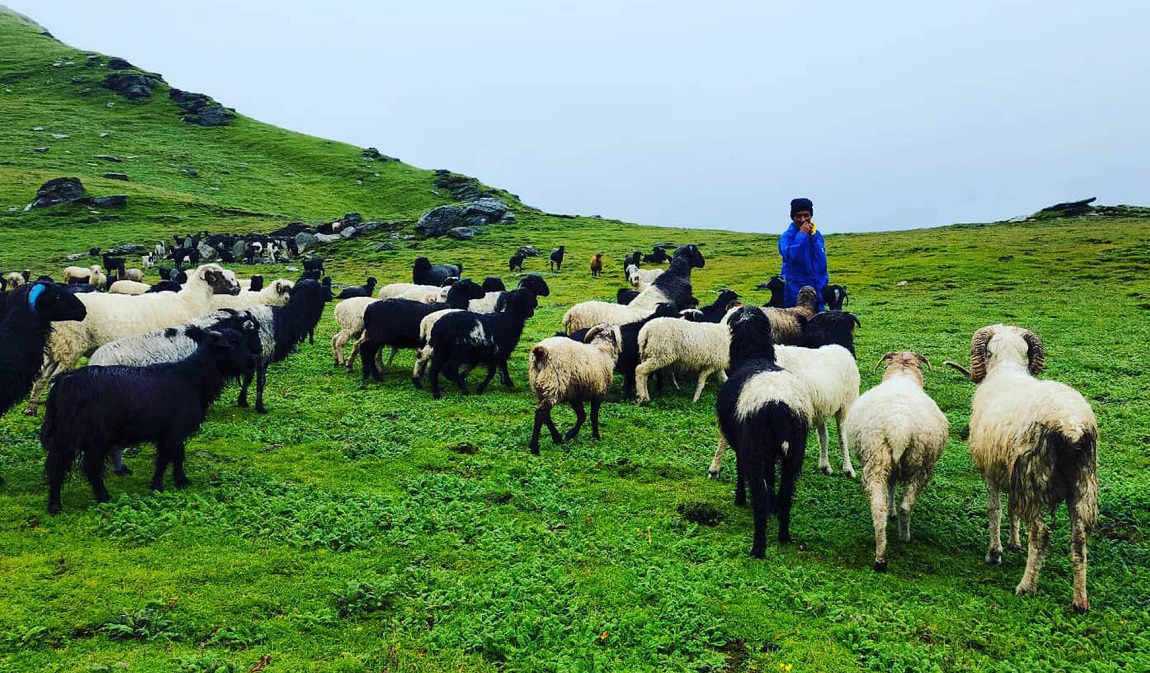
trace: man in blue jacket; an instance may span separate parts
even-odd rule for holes
[[[795,306],[800,288],[808,285],[819,291],[829,283],[829,277],[824,242],[813,221],[813,202],[806,198],[796,198],[791,201],[790,214],[792,221],[780,238],[778,244],[782,262],[781,275],[785,283],[784,292],[784,301],[786,308]],[[820,295],[819,310],[824,308]]]

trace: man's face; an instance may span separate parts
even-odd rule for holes
[[[810,222],[812,218],[812,213],[807,210],[803,210],[795,213],[792,217],[793,221],[798,224],[801,225],[806,222]]]

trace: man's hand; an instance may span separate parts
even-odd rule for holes
[[[809,235],[813,234],[813,227],[810,221],[803,223],[800,227],[800,232]]]

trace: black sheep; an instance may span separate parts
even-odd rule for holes
[[[115,270],[117,279],[123,279],[126,272],[125,258],[119,257],[112,257],[105,253],[102,257],[106,272],[110,276]]]
[[[523,263],[525,259],[525,255],[521,254],[516,254],[509,258],[508,264],[509,268],[509,272],[513,272],[517,270],[521,272],[523,271]]]
[[[669,260],[665,248],[654,246],[652,254],[643,256],[642,261],[646,263],[651,263],[660,264],[665,263]]]
[[[432,265],[429,259],[425,257],[419,257],[414,261],[412,275],[412,282],[416,284],[438,286],[442,286],[448,278],[461,277],[463,270],[463,264],[440,264]]]
[[[702,321],[708,322],[717,323],[723,318],[732,302],[736,302],[739,298],[738,294],[731,290],[723,290],[711,304],[703,307],[700,310],[703,316]]]
[[[253,368],[255,361],[256,338],[229,329],[221,332],[196,330],[188,334],[200,344],[192,356],[178,362],[142,366],[91,366],[67,372],[55,378],[41,430],[41,442],[47,454],[46,469],[49,488],[48,513],[55,515],[61,511],[61,484],[78,457],[98,503],[111,500],[103,479],[105,460],[114,450],[145,442],[156,444],[155,469],[151,483],[152,490],[163,491],[163,474],[171,462],[175,486],[183,488],[190,484],[184,471],[185,441],[199,430],[212,401],[217,398],[228,380]]]
[[[182,287],[178,282],[171,280],[162,280],[150,286],[146,293],[167,292],[179,292]]]
[[[627,267],[632,265],[640,269],[643,253],[640,251],[635,251],[624,258],[622,266],[623,272],[623,276],[627,278]]]
[[[368,277],[364,285],[351,286],[345,287],[335,299],[343,299],[355,297],[371,297],[374,293],[375,287],[378,281],[375,277]]]
[[[631,304],[638,308],[646,308],[653,309],[656,304],[665,302],[672,303],[680,309],[689,307],[692,299],[691,272],[693,268],[704,268],[705,260],[702,254],[695,245],[688,245],[677,249],[667,271],[656,278],[647,289],[643,290],[638,298]]]
[[[248,291],[254,292],[258,292],[262,290],[264,285],[264,277],[260,274],[255,274],[250,277],[250,281]]]
[[[845,288],[840,285],[826,285],[819,291],[827,309],[834,310],[841,310],[844,305],[849,305],[849,297]]]
[[[544,279],[537,274],[528,274],[523,276],[518,284],[518,288],[528,290],[537,297],[545,297],[550,295],[549,287]]]
[[[306,258],[302,261],[305,272],[310,271],[315,271],[319,273],[314,277],[318,280],[326,271],[324,267],[324,259],[319,257],[311,256],[313,257]]]
[[[550,253],[550,269],[553,271],[560,272],[564,257],[565,251],[565,246],[559,246],[559,247],[552,249]]]
[[[785,283],[781,277],[776,275],[771,278],[766,282],[759,285],[757,289],[765,289],[771,291],[771,297],[763,306],[774,308],[784,308],[784,293]]]
[[[476,393],[481,395],[499,369],[503,384],[509,388],[514,387],[506,364],[516,347],[527,319],[532,316],[537,305],[536,295],[526,289],[517,289],[500,297],[496,313],[484,314],[462,311],[445,314],[432,328],[429,342],[432,352],[429,373],[433,399],[440,399],[439,374],[442,370],[455,382],[463,394],[467,394],[466,383],[460,368],[486,364],[488,368],[486,377],[476,388]]]
[[[825,311],[817,314],[805,322],[803,329],[802,341],[799,345],[809,348],[818,348],[825,345],[838,345],[846,349],[853,355],[855,354],[853,328],[862,325],[855,315],[849,312],[837,311]]]
[[[805,455],[807,433],[812,412],[810,394],[806,385],[794,375],[779,368],[776,363],[769,319],[760,308],[744,306],[735,311],[728,323],[731,333],[729,378],[719,391],[716,408],[720,432],[720,442],[727,442],[735,449],[737,458],[736,505],[746,504],[746,485],[750,486],[754,525],[754,534],[751,556],[759,558],[765,557],[766,519],[772,513],[777,513],[779,524],[777,538],[779,542],[790,542],[790,515],[795,488]],[[775,468],[781,464],[781,477],[777,501],[775,494]]]
[[[628,288],[620,288],[617,290],[616,299],[617,303],[623,305],[628,305],[639,295],[639,291]]]
[[[496,276],[487,276],[482,283],[481,287],[485,293],[488,292],[505,292],[507,289],[502,279]]]

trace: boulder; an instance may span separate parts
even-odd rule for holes
[[[363,220],[362,216],[359,213],[353,212],[344,214],[342,220],[345,227],[356,226],[360,224]]]
[[[478,228],[471,226],[462,226],[449,229],[447,234],[453,238],[460,240],[470,240],[481,232]]]
[[[464,217],[461,222],[461,226],[472,227],[477,227],[486,225],[489,223],[486,217],[479,215],[471,215],[473,216]]]
[[[372,221],[362,223],[356,228],[361,232],[370,232],[375,231],[379,229],[384,226],[382,222]]]
[[[318,233],[314,235],[314,237],[318,243],[322,243],[324,244],[334,242],[342,239],[341,235],[336,234],[326,234]],[[297,242],[297,246],[299,245]]]
[[[103,177],[107,179],[112,179],[124,181],[129,181],[129,177],[127,174],[112,172],[104,172]]]
[[[31,208],[41,208],[74,201],[84,198],[87,194],[79,178],[69,177],[52,179],[45,183],[37,190],[36,199],[31,203]]]
[[[100,159],[111,162],[118,163],[122,162],[122,160],[119,156],[100,154],[102,155],[94,155],[94,158]]]
[[[395,249],[395,245],[389,242],[385,242],[378,245],[375,249],[376,252],[390,251]]]
[[[205,126],[220,126],[228,124],[236,115],[206,94],[189,92],[173,88],[169,90],[169,98],[179,106],[185,113],[182,117],[185,122]]]
[[[457,226],[465,209],[457,206],[441,206],[428,211],[422,215],[415,227],[416,232],[426,237],[436,237],[445,235],[452,228]]]
[[[95,197],[90,197],[81,201],[93,207],[100,208],[123,208],[127,206],[127,195],[114,195]]]
[[[508,207],[501,200],[490,197],[484,197],[468,205],[464,213],[464,218],[480,217],[485,218],[483,224],[495,223],[500,221],[508,211]]]
[[[243,259],[246,247],[246,241],[239,237],[232,246],[232,253],[234,258],[238,260]]]
[[[354,237],[358,230],[356,227],[350,226],[346,226],[341,230],[340,235],[341,237],[347,239]]]
[[[540,252],[532,246],[528,245],[517,248],[517,254],[522,255],[526,257],[530,257],[539,256]]]
[[[51,149],[48,147],[35,147],[34,146],[33,151],[39,153],[46,153]]]
[[[152,250],[147,246],[136,244],[126,243],[107,251],[110,256],[123,255],[140,254]]]
[[[65,257],[66,261],[73,262],[78,261],[82,259],[85,259],[91,256],[87,253],[73,253],[75,254],[70,254]]]
[[[117,57],[111,57],[107,64],[107,68],[114,70],[122,70],[135,69],[133,65],[125,59]],[[95,55],[95,59],[98,63],[99,57]],[[88,56],[89,60],[93,60],[93,56]]]
[[[132,100],[143,100],[150,97],[156,85],[163,80],[153,75],[141,73],[111,73],[105,77],[102,86],[112,90],[118,94]]]
[[[181,173],[182,173],[191,177],[198,177],[198,170],[190,168],[181,169]]]
[[[216,249],[210,246],[206,242],[202,241],[196,246],[200,256],[201,263],[215,262],[219,260],[220,254]]]

